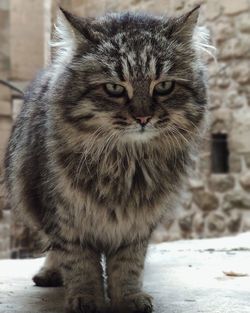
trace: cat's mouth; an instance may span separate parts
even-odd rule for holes
[[[150,139],[156,136],[157,136],[158,132],[153,127],[147,126],[139,126],[137,127],[129,128],[125,130],[123,138],[126,140],[141,141],[149,140]]]
[[[138,133],[143,134],[150,132],[155,132],[155,129],[153,127],[147,126],[137,126],[129,128],[128,129],[127,127],[126,132],[130,133],[130,132],[134,133]]]
[[[145,126],[141,126],[140,130],[139,128],[139,133],[143,133],[146,132]]]

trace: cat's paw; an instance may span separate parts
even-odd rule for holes
[[[141,292],[139,293],[134,294],[127,296],[124,300],[123,298],[123,303],[121,303],[116,307],[114,308],[113,312],[126,313],[152,313],[153,311],[153,306],[152,302],[153,298],[149,295],[145,293]]]
[[[48,269],[44,267],[32,278],[34,282],[37,286],[44,287],[58,287],[63,286],[63,281],[61,273],[57,270],[53,269]]]
[[[97,305],[96,299],[94,297],[78,295],[79,296],[74,296],[70,297],[67,299],[66,308],[66,313],[100,313],[104,312],[104,308],[101,308],[101,305]]]

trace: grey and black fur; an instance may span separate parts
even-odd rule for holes
[[[147,247],[151,233],[164,215],[173,204],[173,199],[177,195],[191,159],[191,151],[200,134],[206,111],[206,90],[201,54],[206,47],[205,36],[196,25],[198,13],[196,9],[177,18],[158,17],[131,13],[109,14],[99,18],[87,19],[80,18],[61,10],[54,46],[57,47],[57,55],[50,66],[39,74],[26,92],[24,105],[13,129],[5,159],[6,181],[12,208],[18,210],[30,225],[37,228],[49,242],[50,247],[44,267],[33,279],[38,286],[56,286],[64,284],[66,288],[66,312],[74,313],[101,312],[105,306],[101,259],[103,254],[106,260],[107,290],[114,312],[152,312],[152,298],[142,291],[142,274]]]

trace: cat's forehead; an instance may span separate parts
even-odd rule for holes
[[[166,17],[164,21],[161,17],[153,17],[146,15],[123,14],[123,15],[116,14],[107,16],[101,23],[104,33],[104,39],[98,47],[99,54],[101,61],[107,63],[114,75],[118,70],[126,80],[142,77],[152,79],[157,78],[161,72],[167,73],[168,69],[172,67],[175,53],[178,48],[178,43],[173,38],[168,38],[163,30],[166,23]]]
[[[167,72],[172,65],[171,51],[168,49],[163,40],[157,45],[154,37],[152,41],[152,34],[148,34],[138,33],[132,38],[124,39],[127,34],[121,33],[123,34],[118,34],[110,40],[108,40],[101,45],[100,49],[102,56],[101,62],[106,63],[113,73],[120,76],[122,75],[125,80],[129,80],[142,77],[150,79],[157,79],[162,72]]]

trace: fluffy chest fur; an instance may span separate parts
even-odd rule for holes
[[[171,193],[175,190],[186,171],[186,167],[189,160],[189,152],[187,147],[177,155],[175,151],[157,145],[151,146],[147,143],[146,145],[134,145],[117,147],[99,154],[95,148],[91,152],[85,151],[80,154],[74,154],[71,150],[63,149],[56,153],[57,165],[75,190],[94,199],[98,203],[107,207],[114,211],[117,206],[125,211],[129,208],[139,210],[143,208],[150,210],[156,206]],[[99,148],[97,143],[97,149]]]
[[[173,195],[180,184],[181,178],[185,172],[185,163],[189,161],[185,152],[180,160],[176,159],[171,152],[165,153],[156,149],[148,150],[130,151],[129,152],[114,150],[104,157],[90,159],[90,155],[83,162],[82,155],[73,157],[72,153],[60,152],[57,156],[57,162],[59,176],[57,186],[58,190],[63,190],[63,197],[67,201],[72,217],[72,225],[62,227],[62,231],[74,240],[79,236],[101,245],[119,246],[123,242],[129,242],[138,238],[147,237],[171,204]],[[66,207],[60,207],[59,218],[65,211]]]

